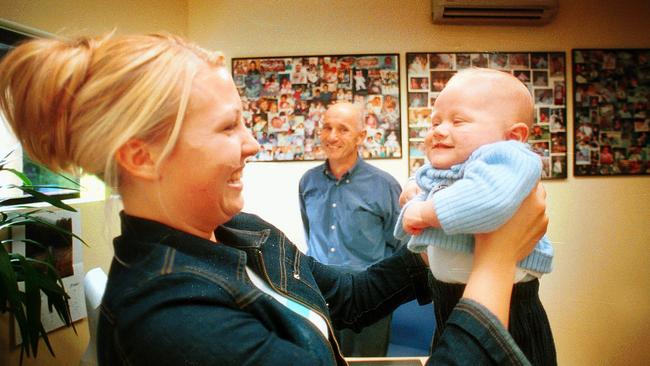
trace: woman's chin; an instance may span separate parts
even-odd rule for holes
[[[224,207],[223,212],[230,218],[234,217],[242,211],[244,206],[244,202],[243,197],[240,196],[238,199],[234,200],[228,204]]]

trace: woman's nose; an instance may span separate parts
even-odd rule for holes
[[[242,155],[248,157],[256,155],[260,149],[260,145],[254,137],[253,134],[246,130],[244,136],[242,143]]]

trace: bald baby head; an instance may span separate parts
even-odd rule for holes
[[[468,68],[457,73],[450,79],[445,88],[465,88],[468,96],[472,95],[478,99],[482,99],[484,103],[489,105],[494,108],[498,109],[497,113],[503,115],[505,123],[511,125],[519,122],[524,123],[530,128],[534,121],[534,105],[533,98],[529,90],[521,81],[511,74],[501,71],[483,68]]]

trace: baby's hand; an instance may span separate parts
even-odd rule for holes
[[[404,231],[411,235],[420,235],[424,228],[431,227],[431,224],[424,218],[428,217],[428,211],[432,209],[432,202],[428,201],[421,202],[413,202],[407,207],[402,218],[402,222]]]
[[[402,207],[410,200],[417,195],[420,191],[420,189],[417,184],[415,180],[411,180],[406,183],[406,184],[401,194],[400,193],[399,201],[400,207]]]

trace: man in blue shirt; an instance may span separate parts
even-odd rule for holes
[[[361,110],[351,103],[338,103],[331,106],[324,115],[324,121],[320,133],[320,140],[327,157],[325,163],[307,171],[301,179],[299,186],[301,213],[308,246],[307,254],[328,265],[335,265],[346,271],[360,271],[394,252],[402,243],[393,236],[393,230],[400,211],[399,198],[401,187],[391,175],[365,162],[357,153],[366,136]],[[390,316],[356,333],[348,329],[336,332],[344,355],[349,357],[385,356],[388,346],[390,331]]]

